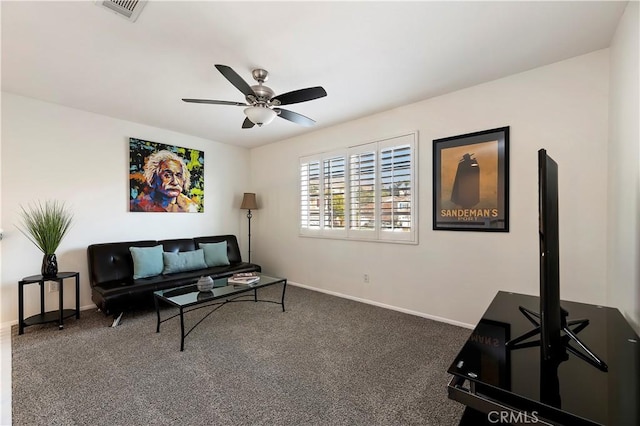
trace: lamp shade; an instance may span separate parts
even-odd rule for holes
[[[261,126],[264,124],[269,124],[277,115],[277,113],[271,109],[263,106],[252,106],[244,110],[245,115],[249,118],[250,121],[259,126]]]
[[[254,210],[258,209],[256,199],[256,194],[254,193],[244,193],[243,200],[242,199],[241,209]]]

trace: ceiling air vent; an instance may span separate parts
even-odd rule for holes
[[[94,2],[99,6],[106,8],[115,13],[127,19],[132,22],[135,22],[148,0],[101,0]]]

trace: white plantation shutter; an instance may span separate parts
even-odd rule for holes
[[[388,240],[414,241],[416,235],[415,204],[417,180],[415,170],[415,135],[406,135],[400,137],[389,139],[379,143],[380,172],[379,176],[380,188],[380,199],[379,203],[380,211],[380,232],[379,239]]]
[[[357,147],[350,150],[349,161],[349,232],[353,235],[357,235],[362,238],[374,238],[377,236],[376,229],[376,152],[374,147],[369,144],[363,147]]]
[[[323,160],[324,169],[323,176],[324,183],[323,187],[324,203],[324,227],[330,229],[345,229],[345,203],[346,189],[345,185],[346,181],[345,177],[345,158],[342,156]]]
[[[300,166],[300,207],[301,229],[306,230],[320,230],[320,161],[316,159],[301,159]]]
[[[409,146],[402,146],[393,148],[383,149],[380,154],[381,158],[381,172],[380,176],[381,184],[381,230],[386,231],[409,231],[411,227],[411,154]]]
[[[349,148],[348,152],[334,152],[301,158],[300,163],[300,224],[301,234],[335,238],[345,238],[395,242],[417,242],[417,195],[416,164],[417,154],[416,133],[401,136]]]

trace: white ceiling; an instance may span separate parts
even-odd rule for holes
[[[244,147],[255,147],[372,114],[608,47],[627,2],[280,2],[223,2],[149,1],[135,24],[95,5],[93,1],[2,2],[2,90],[92,112]],[[285,107],[318,121],[311,129],[280,119],[262,128],[240,129],[245,116],[241,107],[182,103],[181,98],[202,98],[243,102],[245,97],[214,68],[214,64],[227,64],[252,85],[251,70],[259,67],[270,71],[269,85],[277,94],[320,84],[328,93],[328,97]]]

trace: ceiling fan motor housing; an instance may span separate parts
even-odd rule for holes
[[[255,94],[255,98],[251,95],[246,96],[247,101],[252,104],[256,104],[256,103],[265,105],[270,107],[269,101],[275,96],[275,92],[270,88],[262,84],[268,80],[268,71],[261,69],[253,69],[252,72],[252,76],[259,84],[251,86],[251,88]]]
[[[259,103],[266,103],[272,99],[275,95],[275,92],[270,88],[261,84],[257,85],[250,86],[255,94],[255,98],[252,102],[250,94],[246,97],[250,104],[257,101]]]

